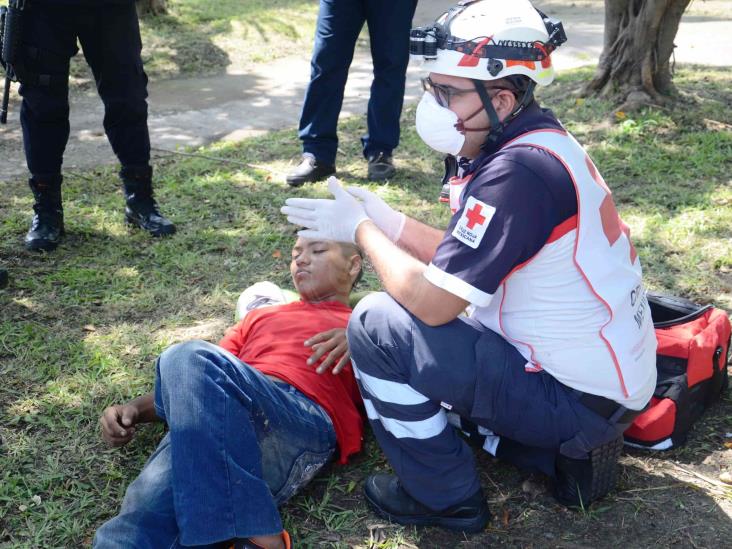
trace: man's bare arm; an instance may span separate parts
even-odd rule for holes
[[[430,226],[407,216],[402,233],[397,243],[398,246],[423,263],[428,264],[434,255],[438,246],[444,237],[444,231]]]
[[[436,286],[427,280],[423,275],[427,265],[393,244],[385,234],[371,221],[365,221],[358,226],[356,234],[357,243],[369,257],[386,290],[393,298],[424,323],[433,326],[444,324],[456,318],[467,306],[468,302]]]

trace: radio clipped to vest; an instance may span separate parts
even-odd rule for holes
[[[725,312],[710,305],[701,306],[681,298],[649,294],[648,299],[658,342],[657,355],[657,382],[656,389],[648,408],[638,416],[624,434],[626,445],[653,450],[665,450],[674,448],[684,443],[690,429],[706,408],[728,388],[728,370],[731,327],[729,318]]]
[[[0,62],[5,72],[5,78],[2,99],[0,106],[0,123],[6,124],[11,83],[18,81],[15,66],[19,57],[22,28],[23,12],[25,8],[26,0],[9,0],[9,5],[0,7]]]

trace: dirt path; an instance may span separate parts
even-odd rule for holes
[[[150,83],[150,112],[149,125],[153,147],[168,150],[181,146],[197,146],[219,140],[237,140],[269,131],[297,125],[301,103],[309,77],[309,50],[297,56],[280,59],[270,64],[251,67],[230,67],[227,74],[204,78],[193,78],[159,81]],[[546,12],[563,19],[569,40],[555,55],[555,65],[560,70],[596,62],[601,51],[604,17],[602,0],[582,0],[569,4],[559,0],[545,0],[538,3]],[[732,49],[732,17],[727,10],[714,10],[719,1],[709,0],[700,5],[703,11],[692,9],[684,18],[677,39],[676,62],[716,65],[732,64],[727,56],[719,53]],[[78,92],[71,99],[71,134],[65,157],[65,170],[73,170],[116,161],[102,129],[103,108],[95,92]],[[0,128],[0,181],[23,177],[26,171],[22,148],[22,138],[18,120],[19,105],[16,96],[12,104],[9,124]],[[371,62],[367,49],[359,48],[351,68],[341,117],[365,112],[371,80]],[[427,22],[442,10],[453,4],[453,0],[420,0],[415,23]],[[416,102],[421,93],[418,76],[419,67],[410,63],[407,80],[406,103]]]

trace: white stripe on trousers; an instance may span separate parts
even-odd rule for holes
[[[359,370],[352,361],[353,370],[357,378],[368,392],[382,402],[407,405],[421,404],[429,401],[429,399],[408,385],[392,381],[385,380],[374,377]]]
[[[416,421],[407,421],[381,416],[376,409],[370,399],[364,397],[364,404],[369,420],[378,420],[387,431],[397,438],[407,438],[426,439],[439,435],[447,425],[447,418],[445,413],[441,408],[433,415],[425,419]],[[407,384],[380,379],[360,371],[352,360],[353,372],[365,390],[379,402],[408,406],[422,404],[430,400]]]
[[[368,416],[370,420],[379,420],[385,429],[397,438],[406,438],[427,439],[439,435],[444,430],[447,425],[446,413],[441,409],[434,415],[426,419],[418,421],[405,421],[381,416],[374,407],[372,402],[368,399],[364,399],[364,405]]]

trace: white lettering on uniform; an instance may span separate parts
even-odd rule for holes
[[[471,196],[467,201],[462,214],[452,233],[452,236],[474,249],[478,247],[497,209]]]

